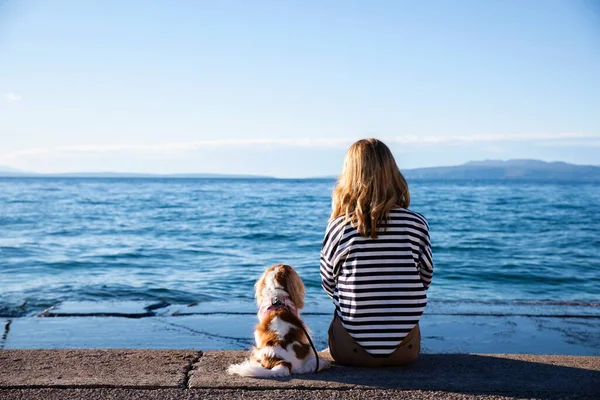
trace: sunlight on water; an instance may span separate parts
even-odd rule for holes
[[[211,301],[222,298],[252,300],[252,285],[264,268],[278,262],[289,263],[297,269],[307,285],[309,296],[318,301],[324,300],[318,273],[319,250],[330,210],[330,197],[333,181],[325,180],[30,179],[0,179],[0,316],[35,312],[61,301],[88,301],[129,300],[164,301],[174,304]],[[600,292],[600,240],[600,184],[580,184],[463,182],[458,183],[415,181],[411,183],[412,209],[425,215],[430,225],[436,271],[429,296],[432,301],[458,300],[462,302],[569,301],[595,302]]]

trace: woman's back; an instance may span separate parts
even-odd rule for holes
[[[390,209],[388,222],[377,229],[377,238],[361,235],[355,227],[342,216],[331,220],[328,226],[321,253],[321,272],[323,289],[333,298],[337,313],[345,329],[366,351],[374,356],[385,356],[391,354],[418,322],[427,302],[426,289],[430,286],[433,271],[427,221],[423,216],[404,208]]]

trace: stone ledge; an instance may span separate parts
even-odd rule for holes
[[[424,354],[412,365],[405,367],[373,369],[336,366],[316,374],[296,375],[287,378],[269,379],[257,379],[226,375],[226,370],[229,365],[243,360],[247,353],[230,351],[214,351],[204,353],[203,357],[195,363],[190,374],[189,388],[252,389],[305,389],[320,390],[387,389],[440,391],[487,394],[499,394],[511,392],[528,393],[545,393],[600,394],[600,357],[540,355],[431,354]]]
[[[187,387],[188,372],[193,362],[200,358],[201,352],[195,351],[132,350],[0,350],[0,387],[24,388],[39,387],[142,387]]]
[[[525,396],[519,394],[495,395],[471,394],[436,391],[383,389],[327,390],[276,389],[270,390],[218,389],[183,389],[165,388],[149,390],[114,388],[93,388],[69,389],[41,388],[43,389],[0,389],[0,397],[4,400],[120,400],[124,399],[133,400],[193,400],[210,399],[295,400],[299,399],[314,400],[334,399],[340,400],[388,399],[417,400],[460,400],[475,399],[480,400],[541,399],[555,398],[560,399],[597,400],[595,396],[557,394],[550,396],[532,394]]]
[[[219,397],[270,398],[278,393],[278,398],[291,398],[295,395],[311,398],[359,398],[370,392],[374,397],[439,398],[463,398],[471,396],[481,396],[491,398],[547,398],[551,397],[600,398],[600,357],[547,355],[422,354],[415,363],[407,367],[375,369],[334,366],[322,372],[276,379],[255,379],[226,375],[226,369],[232,363],[240,362],[248,353],[244,351],[210,351],[203,354],[197,351],[131,350],[0,350],[0,398],[83,398],[107,393],[115,398],[127,393],[136,398],[161,398],[158,391],[167,397],[194,398],[209,394]]]

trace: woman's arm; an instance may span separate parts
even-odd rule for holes
[[[334,268],[324,256],[321,252],[320,262],[320,266],[321,284],[326,293],[332,298],[335,290],[336,284],[336,280],[333,273]]]
[[[430,241],[428,225],[425,220],[426,233],[423,237],[422,240],[418,264],[417,268],[419,272],[421,280],[425,289],[428,289],[431,283],[433,274],[433,264],[431,246]]]
[[[342,235],[344,226],[342,219],[337,219],[329,222],[323,242],[320,255],[320,271],[322,287],[329,296],[333,297],[337,283],[338,268],[336,268],[339,250],[339,241]]]

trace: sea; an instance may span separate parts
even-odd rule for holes
[[[138,304],[153,308],[200,306],[215,311],[253,310],[253,285],[265,268],[277,263],[289,264],[296,269],[306,285],[308,303],[312,303],[315,315],[323,304],[331,304],[320,285],[319,254],[330,211],[334,179],[195,179],[173,178],[0,178],[0,321],[12,322],[42,317],[47,310],[83,305],[93,308],[116,306]],[[425,318],[452,316],[489,316],[551,317],[566,321],[578,318],[590,327],[596,326],[600,320],[600,183],[497,181],[448,181],[414,180],[410,181],[411,209],[424,215],[429,222],[435,271]],[[584,340],[600,342],[598,328],[583,328]],[[11,336],[5,331],[4,340],[8,344]],[[28,347],[24,338],[20,347]]]

